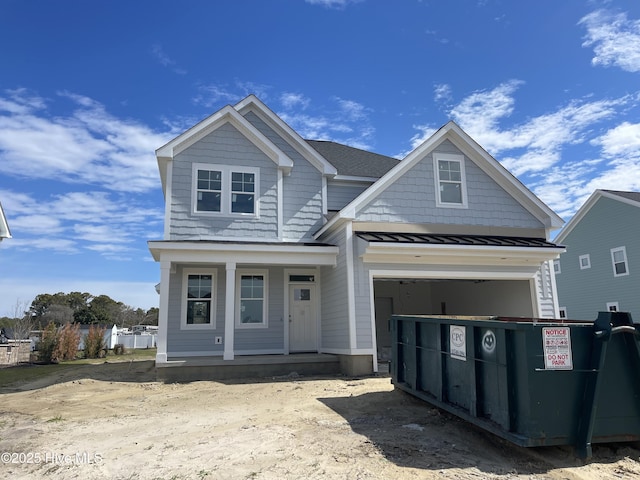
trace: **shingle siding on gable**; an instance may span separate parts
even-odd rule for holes
[[[561,273],[556,276],[556,281],[560,307],[566,307],[568,318],[591,320],[595,319],[598,311],[605,311],[607,302],[619,302],[621,311],[630,311],[636,322],[640,319],[640,242],[640,208],[601,196],[563,241],[568,250],[560,256]],[[611,248],[626,246],[629,275],[614,277],[611,256]],[[579,255],[590,254],[591,268],[581,270],[579,264]]]
[[[432,154],[429,154],[370,203],[357,213],[357,221],[380,222],[396,222],[425,224],[429,223],[527,228],[544,228],[541,223],[469,159],[465,156],[465,168],[468,199],[468,208],[437,208],[433,160]],[[450,141],[446,140],[436,148],[434,152],[462,154]]]
[[[267,156],[230,124],[225,124],[176,156],[173,163],[170,235],[170,240],[192,240],[215,239],[220,237],[239,238],[247,238],[273,240],[277,239],[277,167]],[[259,206],[259,218],[251,217],[192,215],[192,163],[260,167]]]
[[[322,196],[322,174],[288,143],[260,119],[256,114],[249,112],[244,116],[247,120],[289,157],[293,160],[294,164],[291,174],[283,178],[283,240],[297,240],[310,239],[315,231],[322,227],[323,219]]]

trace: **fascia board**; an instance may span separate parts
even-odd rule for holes
[[[5,238],[12,238],[12,237],[4,211],[1,202],[0,205],[0,239]]]
[[[566,222],[536,196],[519,180],[496,160],[481,146],[454,122],[448,122],[452,125],[448,132],[448,139],[482,170],[503,188],[525,208],[548,228],[553,229],[561,228]]]
[[[217,112],[177,137],[167,144],[156,151],[156,156],[160,162],[161,159],[171,160],[178,154],[227,122],[232,124],[236,128],[266,155],[279,167],[288,173],[293,166],[293,161],[231,106],[226,106]]]
[[[305,246],[292,248],[286,245],[232,244],[222,244],[151,241],[147,243],[155,261],[166,261],[186,263],[190,262],[197,263],[224,263],[228,262],[247,263],[266,265],[286,265],[335,266],[339,249],[333,246]]]
[[[545,248],[527,247],[523,248],[511,247],[506,248],[502,247],[485,246],[463,247],[455,245],[440,245],[404,244],[377,242],[373,244],[369,243],[366,247],[362,256],[364,262],[391,263],[430,264],[436,263],[441,264],[484,264],[509,265],[518,264],[528,265],[535,264],[556,258],[566,250],[562,247],[554,248]]]
[[[601,196],[623,203],[636,207],[640,207],[640,202],[627,198],[621,196],[614,193],[608,192],[603,190],[599,190],[601,194]]]
[[[324,175],[330,176],[334,176],[338,173],[334,166],[325,159],[318,152],[305,142],[303,138],[289,126],[277,115],[254,95],[250,95],[233,107],[243,116],[250,111],[254,113],[270,126],[306,159]]]
[[[580,222],[589,211],[602,196],[606,196],[609,198],[615,198],[607,194],[601,190],[595,190],[583,205],[582,205],[556,237],[554,241],[558,243],[562,243],[570,233]]]

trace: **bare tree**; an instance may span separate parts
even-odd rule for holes
[[[18,364],[22,354],[30,352],[30,341],[24,341],[30,339],[30,334],[34,325],[34,319],[29,311],[28,302],[17,300],[13,310],[13,339],[16,345],[15,352],[12,356],[12,363]]]

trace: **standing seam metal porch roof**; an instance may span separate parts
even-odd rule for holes
[[[418,244],[441,245],[482,246],[509,247],[563,248],[561,246],[540,238],[496,236],[476,235],[467,235],[411,233],[369,232],[355,232],[358,237],[368,242],[379,243],[409,243]]]

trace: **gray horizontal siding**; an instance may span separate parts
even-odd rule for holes
[[[563,241],[568,250],[560,256],[561,273],[556,276],[556,281],[560,307],[566,307],[568,318],[591,320],[596,318],[597,312],[606,310],[606,302],[618,302],[621,311],[630,311],[636,322],[640,319],[640,208],[603,197],[597,201]],[[614,277],[610,249],[626,246],[629,275]],[[591,268],[581,270],[579,264],[579,255],[590,254]]]
[[[230,124],[225,124],[176,156],[174,160],[171,181],[170,240],[197,240],[214,239],[218,237],[276,239],[278,234],[277,229],[277,168],[274,162]],[[194,214],[192,205],[193,171],[191,166],[195,163],[256,167],[260,169],[259,201],[259,218],[241,216],[215,216]]]
[[[465,157],[465,167],[468,202],[468,208],[444,208],[436,206],[436,189],[432,153],[428,155],[391,185],[368,205],[364,206],[357,214],[356,221],[403,223],[470,225],[527,228],[543,228],[542,223],[538,220],[478,167],[474,162]],[[462,154],[448,139],[436,148],[435,152]]]
[[[251,351],[278,350],[283,351],[284,347],[284,275],[283,268],[277,267],[268,268],[268,328],[236,328],[235,333],[234,351],[241,353],[244,351]],[[263,270],[263,267],[257,267],[256,270]]]
[[[329,182],[327,187],[328,207],[328,211],[339,211],[352,201],[372,184],[361,184],[347,183]]]
[[[215,337],[221,335],[224,339],[225,327],[225,311],[226,273],[223,265],[212,265],[210,269],[217,270],[217,283],[214,287],[214,296],[216,312],[216,329],[181,330],[181,312],[182,304],[185,300],[182,296],[182,285],[184,270],[192,267],[185,264],[176,268],[176,272],[170,275],[168,319],[167,351],[169,355],[179,352],[203,352],[209,355],[221,355],[223,351],[223,345],[215,345]],[[243,329],[235,328],[234,350],[238,351],[277,350],[284,350],[284,282],[284,271],[282,267],[273,267],[268,269],[268,279],[269,283],[268,292],[268,313],[269,317],[268,328]],[[208,266],[198,265],[198,269],[208,269]],[[264,267],[257,267],[253,270],[264,270]]]
[[[336,237],[329,238],[331,242],[339,247],[339,253],[337,259],[337,264],[336,268],[324,267],[321,272],[322,280],[321,309],[322,313],[321,326],[321,348],[330,349],[349,349],[348,304],[348,287],[345,239],[345,233],[343,229]]]
[[[220,336],[224,337],[225,327],[224,317],[225,301],[224,267],[217,266],[210,268],[217,271],[217,285],[214,285],[214,296],[216,311],[216,329],[182,330],[181,325],[182,304],[186,300],[182,299],[182,285],[184,269],[191,266],[180,266],[170,276],[168,318],[167,345],[167,352],[169,356],[175,352],[207,352],[211,355],[221,355],[223,351],[223,345],[215,345],[215,337]],[[197,268],[207,268],[199,264]]]

